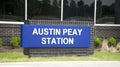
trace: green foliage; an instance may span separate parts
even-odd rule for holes
[[[108,44],[109,48],[111,46],[116,46],[117,41],[116,40],[114,37],[111,37],[106,40],[108,40]]]
[[[114,52],[103,52],[95,51],[93,55],[88,56],[84,57],[74,56],[65,56],[51,57],[37,57],[27,58],[29,57],[25,55],[21,52],[0,52],[0,61],[1,63],[6,62],[39,62],[43,61],[41,62],[46,61],[120,61],[120,53]]]
[[[0,47],[1,47],[3,43],[1,37],[0,40]]]
[[[94,44],[95,48],[100,47],[102,44],[102,39],[99,37],[95,36],[94,39]]]
[[[26,58],[28,57],[21,52],[3,52],[1,53],[0,54],[0,59],[12,59],[10,60],[21,58]]]
[[[12,37],[12,38],[10,42],[11,46],[15,47],[19,47],[20,45],[20,37]]]

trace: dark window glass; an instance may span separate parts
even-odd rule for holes
[[[24,20],[25,6],[25,0],[0,0],[0,21],[23,21]]]
[[[28,0],[28,19],[44,20],[60,20],[61,16],[61,0]]]
[[[120,0],[98,0],[97,3],[97,24],[120,24]]]
[[[93,21],[94,15],[94,0],[64,0],[64,20],[68,20],[81,21]]]

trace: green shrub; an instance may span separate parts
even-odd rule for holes
[[[116,40],[114,37],[111,37],[106,40],[108,40],[108,44],[109,48],[111,46],[116,46],[117,41]]]
[[[14,47],[19,47],[20,45],[20,37],[12,37],[12,38],[10,42],[11,46]]]
[[[0,47],[1,47],[3,43],[1,37],[0,40]]]
[[[94,39],[94,44],[95,48],[100,47],[102,44],[102,39],[99,37],[95,36]]]

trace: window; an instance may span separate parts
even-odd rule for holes
[[[0,0],[0,21],[23,21],[24,20],[25,10],[25,0]]]
[[[120,24],[120,18],[119,20],[120,16],[120,0],[97,0],[97,18],[96,16],[97,20],[97,24]]]
[[[96,1],[92,0],[64,0],[64,6],[63,10],[64,10],[63,14],[64,20],[69,20],[82,21],[93,21],[94,17],[94,2]]]
[[[28,0],[28,19],[42,20],[60,20],[61,16],[61,0]]]

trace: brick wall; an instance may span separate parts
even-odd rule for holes
[[[98,36],[102,38],[114,37],[118,40],[116,41],[120,41],[120,26],[96,26],[95,29],[95,36]]]
[[[94,29],[93,22],[89,21],[78,21],[80,22],[75,21],[71,22],[73,21],[63,21],[65,22],[58,21],[54,21],[50,20],[52,21],[42,20],[29,20],[29,22],[28,20],[29,24],[43,24],[58,25],[69,25],[84,26],[91,26],[91,44],[90,48],[26,48],[24,49],[24,53],[27,55],[36,57],[37,56],[70,56],[75,55],[80,56],[84,56],[88,55],[93,54],[94,49],[93,44]]]
[[[74,22],[70,21],[72,22],[66,21],[62,22],[60,21],[56,21],[50,20],[52,21],[42,20],[30,20],[25,23],[30,24],[48,24],[53,25],[51,24],[56,25],[69,25],[84,26],[91,26],[91,44],[90,48],[24,48],[24,54],[31,56],[35,56],[33,57],[40,56],[64,56],[62,55],[66,56],[70,56],[74,55],[81,56],[93,54],[94,49],[93,45],[94,29],[93,22],[89,21],[78,21],[80,22],[75,21],[77,22],[73,21]],[[10,41],[13,36],[20,36],[20,25],[12,25],[0,24],[0,38],[4,39],[3,40],[3,45],[6,46],[10,46]]]
[[[20,25],[16,25],[6,24],[0,24],[0,38],[4,39],[3,40],[3,45],[6,46],[10,46],[10,41],[12,37],[16,36],[20,36]]]

